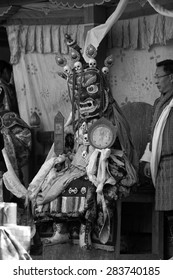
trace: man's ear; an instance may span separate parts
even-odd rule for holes
[[[173,84],[173,74],[170,74],[169,77],[170,82]]]
[[[169,78],[170,77],[171,84],[172,82],[173,84],[173,74],[170,74]]]

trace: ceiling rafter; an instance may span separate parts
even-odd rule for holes
[[[15,6],[22,6],[27,4],[36,3],[44,2],[48,2],[48,0],[0,0],[0,7]]]

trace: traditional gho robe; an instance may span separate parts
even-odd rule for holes
[[[173,144],[172,140],[173,134],[173,111],[172,104],[171,100],[173,99],[173,92],[172,90],[163,95],[156,99],[153,107],[153,118],[151,126],[151,133],[150,138],[151,140],[149,146],[148,161],[152,163],[151,160],[152,151],[155,147],[154,148],[155,143],[152,140],[158,126],[158,122],[163,114],[164,110],[169,110],[166,119],[166,121],[161,138],[162,143],[161,144],[161,151],[157,168],[154,178],[153,182],[155,187],[155,209],[161,211],[166,211],[173,210]],[[146,159],[145,157],[142,157],[142,161]],[[156,157],[157,155],[157,149],[156,151]],[[153,165],[152,168],[153,171]]]
[[[169,210],[173,210],[173,141],[172,143],[173,135],[173,109],[172,107],[167,118],[166,124],[163,132],[162,141],[161,155],[156,178],[155,187],[155,206],[156,210],[166,211]],[[154,128],[156,124],[156,122],[166,106],[168,106],[168,105],[173,97],[173,91],[169,91],[165,96],[162,96],[158,99],[156,101],[154,106],[155,110],[153,117],[152,132],[152,136],[153,134]]]

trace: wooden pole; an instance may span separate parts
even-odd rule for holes
[[[64,151],[64,117],[61,113],[60,110],[55,117],[54,122],[54,151],[57,156],[63,153]]]

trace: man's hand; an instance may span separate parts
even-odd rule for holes
[[[144,167],[144,174],[145,176],[150,178],[151,177],[151,173],[150,164],[151,163],[147,162]]]

